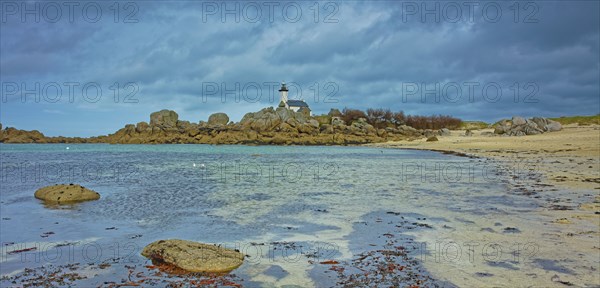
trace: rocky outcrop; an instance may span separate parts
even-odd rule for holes
[[[40,132],[36,130],[29,131],[23,130],[19,130],[15,128],[10,127],[6,127],[3,131],[0,123],[0,142],[7,143],[46,143],[46,137]]]
[[[183,240],[172,239],[168,240],[158,240],[146,246],[140,254],[152,260],[155,265],[171,265],[175,267],[188,272],[205,273],[227,273],[239,267],[243,262],[245,255],[237,251],[210,244],[201,243]]]
[[[389,127],[385,129],[376,129],[362,118],[348,126],[340,118],[327,116],[314,117],[282,107],[276,109],[269,107],[256,112],[247,113],[240,122],[222,125],[225,121],[218,122],[212,121],[207,122],[201,121],[198,125],[187,121],[177,121],[176,128],[168,128],[163,125],[155,125],[152,121],[148,127],[139,123],[134,127],[127,125],[115,133],[107,136],[99,137],[93,141],[112,143],[153,143],[226,144],[275,145],[341,145],[360,144],[423,137],[422,131],[407,126]]]
[[[0,139],[7,143],[100,143],[123,144],[236,144],[259,145],[348,145],[420,138],[424,137],[424,131],[403,125],[397,126],[393,125],[378,129],[362,118],[347,124],[338,116],[323,115],[315,117],[283,107],[274,108],[268,107],[257,112],[247,113],[239,123],[229,123],[229,117],[224,113],[216,113],[211,115],[207,122],[201,121],[197,124],[192,122],[179,120],[176,112],[169,110],[162,110],[151,114],[149,123],[145,122],[140,122],[134,125],[129,124],[110,135],[86,138],[47,137],[36,131],[23,131],[12,128],[1,130]],[[437,130],[426,136],[440,135]],[[337,110],[332,110],[330,114],[339,115]]]
[[[59,184],[61,185],[56,185],[44,187],[39,189],[34,193],[34,197],[38,199],[42,200],[48,203],[57,204],[66,204],[87,201],[96,200],[100,199],[100,194],[96,192],[79,185],[73,184],[65,185],[67,184]]]
[[[541,134],[547,132],[553,132],[562,130],[562,125],[558,122],[546,118],[540,117],[534,117],[529,119],[521,118],[523,117],[514,116],[511,121],[503,120],[496,124],[494,132],[495,134],[511,136],[517,136],[534,135]]]
[[[177,122],[178,118],[178,114],[174,111],[170,110],[162,110],[157,112],[151,113],[150,118],[150,126],[157,127],[168,128],[172,128],[176,127]]]
[[[211,125],[227,125],[229,122],[229,118],[227,114],[225,113],[215,113],[211,115],[210,115],[208,119],[208,124]]]

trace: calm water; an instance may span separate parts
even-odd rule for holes
[[[464,158],[423,151],[382,149],[362,147],[295,147],[261,146],[60,144],[52,145],[1,145],[2,177],[0,199],[1,217],[2,275],[11,275],[27,267],[37,267],[47,263],[61,264],[75,261],[100,262],[116,255],[136,263],[145,263],[139,253],[146,244],[159,239],[177,238],[243,248],[252,243],[267,243],[285,241],[321,246],[324,258],[347,259],[370,247],[366,235],[356,227],[373,213],[391,211],[424,217],[433,228],[406,234],[431,246],[438,240],[461,240],[486,241],[490,239],[485,229],[490,226],[506,242],[517,242],[527,237],[501,232],[507,226],[523,228],[524,223],[514,216],[537,207],[533,199],[508,194],[505,177],[483,160]],[[277,261],[277,256],[267,257],[268,252],[245,251],[256,255],[235,272],[259,286],[297,284],[304,286],[318,286],[329,281],[318,275],[307,261]],[[102,199],[69,207],[46,207],[32,195],[37,188],[58,183],[77,183],[101,193]],[[416,255],[437,279],[452,280],[444,275],[453,269],[476,278],[475,272],[497,268],[464,266],[464,258],[445,266]],[[58,254],[57,249],[45,254],[6,255],[6,251],[33,246],[50,249],[58,243],[79,243],[72,255]],[[110,270],[85,282],[94,285],[111,277]],[[503,273],[493,272],[501,278]]]

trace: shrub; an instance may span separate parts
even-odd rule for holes
[[[384,128],[390,125],[407,125],[417,129],[430,129],[435,130],[443,128],[454,129],[460,128],[462,124],[462,120],[448,115],[434,115],[430,116],[416,115],[405,115],[404,111],[393,112],[389,109],[380,108],[376,109],[370,108],[366,110],[366,113],[360,110],[354,109],[344,108],[341,117],[348,125],[360,118],[366,118],[367,122],[377,128]]]
[[[363,111],[355,109],[344,108],[342,112],[342,116],[341,117],[344,122],[348,125],[349,125],[354,121],[358,120],[360,118],[367,118],[367,116]]]

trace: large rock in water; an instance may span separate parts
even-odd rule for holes
[[[176,125],[178,118],[178,114],[174,111],[165,109],[160,111],[151,113],[150,118],[150,126],[157,127],[169,128],[173,128],[177,126]]]
[[[150,259],[156,264],[166,263],[189,272],[214,273],[227,273],[237,268],[243,263],[244,255],[237,251],[213,245],[183,240],[173,239],[168,240],[158,240],[146,246],[143,250],[141,254]]]
[[[208,119],[208,124],[211,125],[227,125],[229,122],[229,118],[227,114],[225,113],[215,113],[211,115],[210,115]]]
[[[36,130],[31,131],[21,130],[11,127],[7,127],[1,132],[0,137],[1,142],[8,143],[45,143],[46,136],[40,132]]]
[[[98,200],[100,198],[100,194],[96,192],[79,185],[73,184],[65,185],[64,183],[59,185],[49,186],[38,189],[34,194],[35,198],[49,202],[59,204],[66,203],[70,203],[94,200]]]

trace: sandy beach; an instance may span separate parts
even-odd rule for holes
[[[581,259],[582,255],[592,256],[587,264],[597,265],[597,260],[600,255],[600,245],[598,241],[600,234],[600,164],[600,127],[596,125],[586,126],[568,125],[561,131],[536,135],[517,137],[480,135],[485,132],[493,132],[493,129],[474,131],[474,135],[469,137],[464,136],[464,130],[452,131],[452,135],[439,137],[439,141],[428,142],[424,139],[373,144],[367,145],[385,148],[432,150],[466,156],[472,156],[488,159],[516,172],[511,174],[509,178],[512,188],[541,201],[540,207],[530,217],[538,217],[541,223],[527,227],[537,241],[554,241],[560,245],[553,251],[538,251],[556,259]],[[513,179],[527,175],[538,175],[526,183],[517,181]],[[578,286],[586,286],[585,282],[579,282],[580,279],[571,278],[565,281]],[[596,283],[600,280],[596,274],[587,280]],[[461,284],[460,276],[450,279],[456,284]],[[558,283],[544,282],[550,286]],[[575,266],[582,267],[584,261]]]
[[[493,133],[493,129],[486,129],[473,132],[474,136],[466,137],[463,130],[451,131],[452,136],[438,137],[440,141],[428,142],[424,139],[409,141],[398,141],[366,145],[380,147],[448,151],[493,159],[514,164],[524,161],[535,164],[535,169],[543,175],[546,183],[570,189],[600,189],[600,126],[594,125],[588,126],[566,125],[562,131],[537,135],[533,135],[518,137],[482,136],[481,133],[488,132]]]

